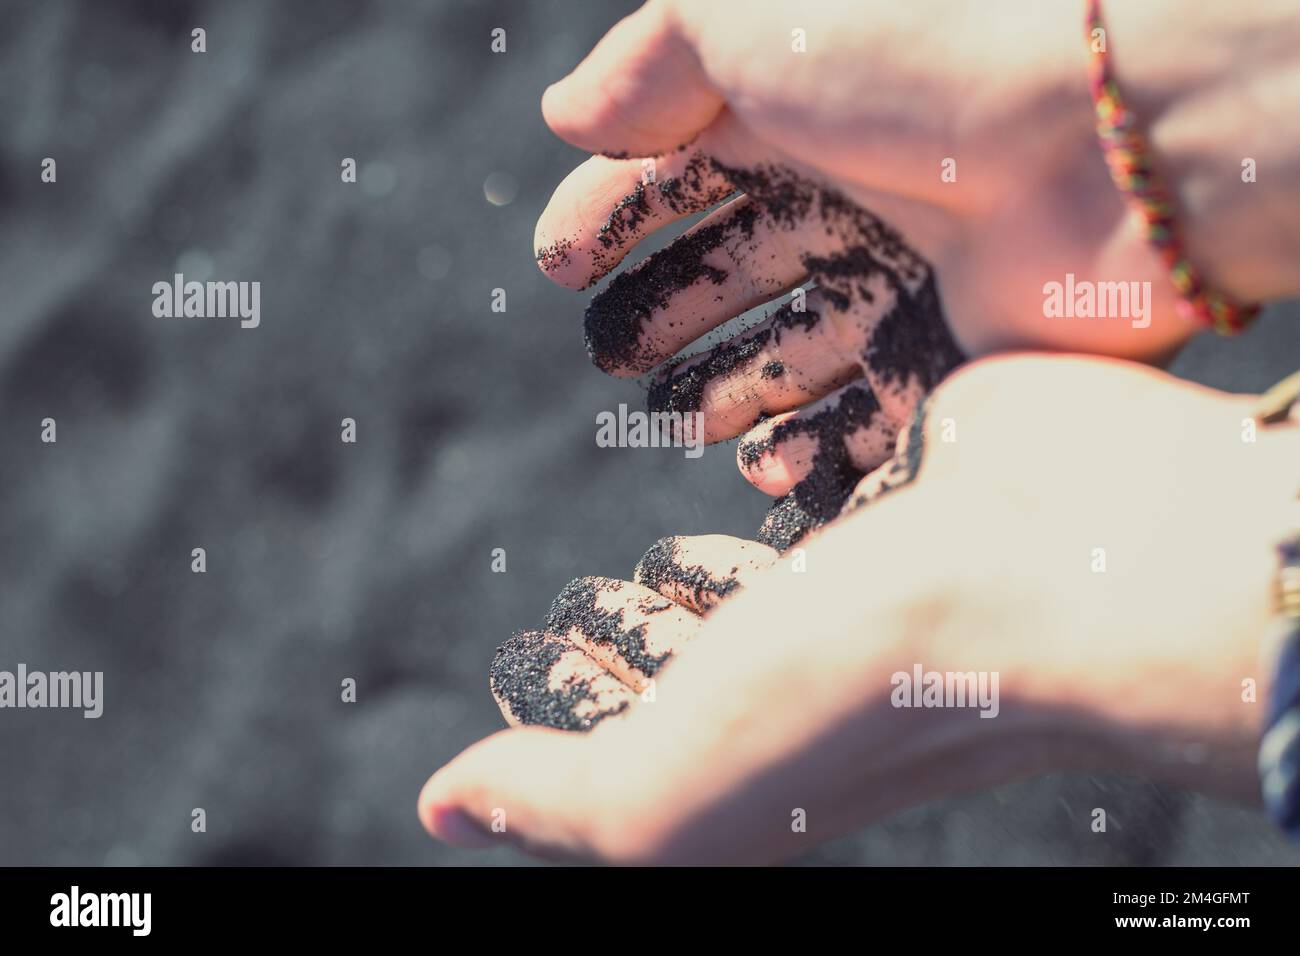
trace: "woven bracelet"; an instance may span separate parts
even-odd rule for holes
[[[1112,179],[1132,211],[1142,220],[1148,240],[1163,261],[1179,296],[1179,313],[1224,335],[1235,335],[1248,326],[1259,313],[1259,305],[1235,303],[1205,286],[1199,273],[1188,258],[1174,216],[1173,202],[1153,166],[1152,153],[1135,117],[1122,100],[1110,66],[1108,37],[1103,24],[1099,0],[1087,0],[1087,38],[1090,45],[1089,81],[1096,114],[1096,130]]]

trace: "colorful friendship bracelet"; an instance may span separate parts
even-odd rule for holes
[[[1087,0],[1087,35],[1092,53],[1088,70],[1091,93],[1095,105],[1097,133],[1112,179],[1131,209],[1144,221],[1147,237],[1170,272],[1171,279],[1180,297],[1178,312],[1225,335],[1235,335],[1248,326],[1259,313],[1259,306],[1238,304],[1205,287],[1200,275],[1187,256],[1175,221],[1173,203],[1153,167],[1150,147],[1138,126],[1135,115],[1125,106],[1109,67],[1107,35],[1101,16],[1100,0]]]

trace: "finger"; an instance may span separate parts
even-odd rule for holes
[[[704,614],[726,598],[740,591],[755,574],[770,567],[778,557],[772,548],[757,542],[724,535],[687,536],[674,536],[660,539],[641,558],[634,571],[634,581],[699,614]]]
[[[600,785],[599,768],[603,761],[591,762],[599,755],[598,735],[568,734],[540,727],[508,729],[478,742],[433,775],[425,784],[418,799],[418,815],[429,834],[458,847],[479,848],[506,843],[550,859],[574,859],[590,857],[590,825],[601,805],[592,803]]]
[[[687,216],[713,207],[733,193],[735,188],[717,169],[701,145],[709,138],[706,132],[697,143],[659,158],[617,160],[595,155],[571,172],[556,190],[538,222],[534,240],[538,265],[551,280],[572,289],[587,288],[614,269],[634,245],[660,228]]]
[[[856,326],[847,322],[844,335],[856,338],[866,377],[885,410],[898,424],[906,421],[918,401],[965,358],[947,326],[933,269],[896,229],[836,189],[791,168],[774,164],[758,164],[736,169],[723,163],[723,171],[740,190],[780,222],[791,222],[799,239],[802,262],[815,286],[842,312],[857,317]]]
[[[585,577],[570,582],[552,604],[546,623],[547,632],[568,639],[621,681],[640,694],[663,664],[698,631],[701,621],[693,613],[642,585],[600,577]]]
[[[756,586],[720,607],[709,619],[710,634],[672,667],[671,690],[653,707],[636,707],[625,720],[605,721],[590,734],[565,734],[533,727],[505,731],[473,746],[433,776],[420,794],[419,817],[432,834],[465,847],[506,841],[544,857],[631,863],[762,863],[797,851],[802,841],[848,831],[898,807],[888,769],[865,778],[860,771],[900,730],[883,691],[877,704],[864,699],[863,687],[888,685],[887,676],[911,660],[910,642],[890,639],[879,647],[842,599],[844,575],[811,573],[790,576],[794,591]],[[868,524],[848,523],[823,535],[817,566],[853,568],[853,579],[871,582],[882,612],[869,618],[890,628],[891,593],[935,573],[935,550],[913,534],[942,503],[919,495],[907,506],[903,496],[872,511]],[[780,641],[753,639],[768,634],[801,634],[801,654],[782,657]],[[808,834],[791,836],[790,807],[807,808]],[[853,635],[852,649],[866,656],[845,658],[843,635]],[[889,548],[862,548],[862,540],[893,543]]]
[[[560,137],[588,152],[642,156],[661,154],[688,142],[709,124],[723,106],[722,96],[710,85],[696,54],[684,36],[668,4],[652,0],[613,27],[572,73],[547,89],[542,100],[542,112],[549,127]]]
[[[801,542],[808,536],[840,515],[855,486],[862,476],[848,461],[846,455],[818,455],[808,475],[770,507],[756,536],[757,540],[783,553]]]
[[[505,719],[512,725],[542,725],[561,730],[588,731],[606,717],[622,713],[636,700],[634,693],[570,641],[557,636],[532,631],[519,633],[498,648],[489,671],[490,689]]]
[[[765,416],[789,411],[827,394],[863,374],[859,356],[861,343],[854,332],[846,342],[841,332],[858,319],[840,316],[824,321],[835,308],[822,294],[815,290],[802,299],[803,311],[795,311],[792,303],[783,304],[769,319],[705,352],[689,358],[659,376],[649,390],[647,401],[651,412],[702,412],[705,442],[724,441],[750,429]]]
[[[865,475],[854,489],[844,506],[843,513],[848,513],[875,502],[888,493],[911,483],[920,472],[925,446],[926,415],[930,404],[928,398],[919,405],[908,427],[900,432],[893,455],[888,460]]]
[[[584,336],[593,362],[604,371],[618,376],[635,376],[648,371],[718,325],[799,285],[808,275],[782,227],[743,195],[714,211],[665,248],[618,275],[593,298],[584,316]]]
[[[745,166],[768,151],[726,110],[688,146],[657,157],[624,160],[597,155],[578,167],[561,183],[539,219],[534,239],[538,263],[550,279],[571,288],[586,288],[614,269],[634,245],[664,226],[717,205],[737,190],[723,170],[723,164]]]
[[[893,453],[898,435],[898,428],[882,409],[869,386],[859,380],[802,409],[763,421],[744,436],[737,446],[737,462],[743,475],[762,492],[777,496],[784,495],[816,469],[821,456],[845,456],[849,466],[859,472],[868,472],[885,462]]]

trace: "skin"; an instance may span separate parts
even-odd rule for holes
[[[686,214],[666,207],[647,189],[648,214],[603,244],[600,231],[642,178],[642,157],[655,157],[657,181],[673,178],[698,153],[732,171],[779,168],[806,177],[886,222],[935,271],[945,320],[963,351],[973,357],[1018,347],[1086,352],[1161,363],[1199,329],[1177,315],[1169,278],[1111,182],[1095,136],[1081,5],[1007,0],[977,5],[949,0],[800,6],[776,2],[672,3],[655,0],[617,25],[572,74],[546,91],[541,108],[556,134],[587,151],[632,157],[619,160],[595,155],[563,181],[537,224],[536,248],[565,242],[565,260],[542,262],[552,280],[582,289],[615,267],[643,237]],[[1176,201],[1187,250],[1210,285],[1241,301],[1266,301],[1300,293],[1300,125],[1290,121],[1300,110],[1300,24],[1286,0],[1265,0],[1244,11],[1213,4],[1191,11],[1175,0],[1104,6],[1119,86],[1145,128]],[[873,309],[857,301],[805,335],[789,335],[704,391],[707,440],[730,439],[754,427],[762,415],[801,416],[816,402],[834,402],[854,378],[872,387],[890,415],[878,427],[841,436],[855,465],[864,473],[879,464],[882,434],[906,421],[923,391],[913,379],[899,394],[860,360],[888,301]],[[806,257],[834,257],[860,240],[852,226],[814,214],[777,226],[760,217],[755,240],[708,253],[706,263],[728,273],[720,287],[700,281],[656,311],[642,333],[651,354],[661,362],[719,323],[819,276]],[[1151,282],[1151,324],[1138,329],[1125,319],[1045,319],[1043,286],[1071,273],[1080,280]],[[741,471],[763,491],[781,496],[806,475],[810,449],[778,450]],[[1242,183],[1241,162],[1247,155],[1258,163],[1258,182]],[[724,193],[737,177],[717,172],[707,185]],[[806,30],[807,52],[791,51],[791,29]],[[760,369],[776,359],[790,372],[764,379]],[[940,163],[956,160],[957,180],[944,182]],[[632,376],[647,369],[615,365],[605,371]],[[739,197],[764,207],[765,196]]]
[[[655,658],[675,658],[700,629],[701,618],[777,561],[778,553],[762,544],[723,535],[665,538],[650,549],[635,568],[632,582],[593,577],[572,581],[552,606],[563,608],[575,589],[604,615],[615,615],[624,634],[644,626],[644,651]],[[575,687],[583,690],[571,716],[593,722],[621,715],[629,707],[650,696],[651,678],[624,651],[610,630],[600,635],[579,621],[559,625],[553,612],[542,635],[527,632],[514,635],[498,652],[498,660],[527,660],[546,675],[546,691],[561,694]],[[494,664],[490,687],[506,722],[513,726],[547,721],[516,713],[512,689],[501,685]]]
[[[432,835],[466,847],[505,841],[544,857],[622,862],[769,862],[931,796],[1054,769],[1120,769],[1218,792],[1252,795],[1260,705],[1242,701],[1241,682],[1250,677],[1266,700],[1273,650],[1262,643],[1274,541],[1297,524],[1295,424],[1241,440],[1250,399],[1207,391],[1124,362],[1036,356],[980,361],[950,376],[930,400],[921,473],[890,493],[892,464],[864,478],[860,506],[806,543],[803,553],[759,572],[700,620],[665,613],[647,624],[678,629],[652,638],[680,653],[658,676],[654,704],[638,700],[585,735],[519,726],[478,743],[432,777],[419,798],[420,818]],[[938,282],[943,322],[969,357],[1032,346],[1160,363],[1196,331],[1176,314],[1166,272],[1128,216],[1097,151],[1086,85],[1081,13],[1071,4],[924,2],[804,8],[773,2],[655,3],[619,24],[571,75],[546,92],[542,112],[557,135],[597,155],[564,180],[537,226],[541,266],[558,283],[581,289],[602,278],[654,229],[716,204],[760,169],[793,174],[896,230]],[[1210,285],[1244,302],[1295,295],[1300,254],[1297,23],[1283,0],[1263,0],[1248,11],[1154,0],[1106,8],[1120,87],[1143,122],[1177,201],[1188,250]],[[885,379],[865,360],[888,305],[817,303],[823,322],[764,348],[702,390],[707,437],[716,442],[836,403],[845,387],[869,388],[887,413],[879,424],[839,435],[859,471],[875,469],[924,394],[921,353],[901,382]],[[731,316],[831,276],[814,266],[865,242],[860,217],[813,212],[778,221],[770,197],[754,191],[709,214],[704,227],[757,207],[755,230],[702,254],[719,281],[679,289],[641,325],[636,363],[601,362],[612,374],[639,375]],[[998,672],[1000,716],[986,721],[967,710],[892,708],[890,675],[919,663],[929,670]],[[1080,280],[1151,282],[1151,324],[1044,319],[1044,285],[1072,273]],[[762,490],[781,495],[805,477],[814,452],[797,430],[742,472]],[[697,155],[708,164],[697,196],[683,207],[648,189],[643,217],[620,212],[651,158],[659,182],[684,174]],[[1243,155],[1268,173],[1247,186],[1239,177]],[[789,51],[791,28],[807,30],[807,53]],[[939,178],[943,159],[957,160],[957,182]],[[806,811],[807,833],[791,832],[794,810]],[[1097,547],[1107,553],[1107,572],[1094,571]],[[777,360],[790,375],[759,374]],[[506,832],[488,830],[504,808]]]
[[[1129,362],[1027,354],[968,365],[936,391],[924,423],[925,454],[915,480],[849,513],[807,542],[798,574],[791,556],[750,575],[748,586],[713,609],[674,662],[660,670],[654,703],[638,703],[584,735],[531,727],[506,730],[474,745],[430,778],[419,799],[420,817],[432,835],[465,847],[504,841],[544,857],[621,863],[770,862],[932,796],[1058,769],[1123,770],[1214,792],[1251,797],[1261,704],[1243,701],[1242,680],[1256,680],[1259,700],[1267,700],[1273,649],[1265,644],[1273,544],[1300,522],[1298,422],[1261,430],[1255,443],[1241,438],[1254,398],[1211,391]],[[902,709],[891,706],[891,675],[920,663],[926,670],[998,672],[1001,708],[993,720],[967,709]],[[506,832],[488,832],[496,808],[506,810]],[[807,812],[807,833],[791,832],[794,809]],[[1094,571],[1098,547],[1106,549],[1106,572]]]

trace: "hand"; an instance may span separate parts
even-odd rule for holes
[[[637,564],[632,582],[596,577],[581,578],[569,583],[553,602],[543,630],[518,633],[497,649],[490,671],[490,688],[507,722],[515,726],[541,725],[562,730],[589,730],[608,717],[622,716],[641,699],[653,699],[654,676],[698,632],[703,616],[725,598],[739,592],[755,573],[776,561],[776,551],[758,543],[720,535],[664,538],[651,547]]]
[[[1300,431],[1294,425],[1261,431],[1255,443],[1241,440],[1252,399],[1207,390],[1128,363],[1070,357],[1021,356],[977,362],[956,374],[933,396],[908,457],[888,470],[910,480],[809,539],[803,553],[762,571],[705,619],[689,650],[657,676],[655,699],[582,735],[529,726],[504,731],[473,746],[432,777],[420,795],[420,817],[431,833],[465,846],[505,841],[543,856],[625,862],[772,861],[936,795],[1054,769],[1118,769],[1240,794],[1255,793],[1254,760],[1260,705],[1243,701],[1242,680],[1256,680],[1261,702],[1268,695],[1270,649],[1262,645],[1275,540],[1300,521],[1295,497]],[[998,675],[997,717],[983,720],[974,709],[893,707],[897,675],[919,666],[926,671]],[[495,811],[504,811],[505,832],[489,832]],[[798,810],[806,814],[806,834],[791,829]]]
[[[706,440],[731,439],[774,415],[740,444],[740,468],[763,491],[782,496],[815,473],[795,523],[803,531],[834,513],[853,477],[878,465],[919,399],[966,355],[1023,347],[1084,351],[1156,362],[1196,331],[1176,315],[1168,274],[1128,215],[1095,143],[1081,4],[926,2],[804,6],[747,0],[704,4],[652,2],[614,28],[574,73],[548,90],[541,105],[552,130],[581,148],[633,158],[594,157],[564,180],[539,221],[536,241],[543,270],[562,285],[585,288],[612,270],[640,241],[665,225],[728,200],[671,246],[618,277],[593,299],[585,320],[587,344],[597,365],[616,375],[644,374],[726,320],[811,282],[818,288],[739,336],[661,372],[649,399],[654,410],[703,413]],[[1297,291],[1297,123],[1259,124],[1241,104],[1254,83],[1293,104],[1293,84],[1268,84],[1294,68],[1297,24],[1272,0],[1248,15],[1212,11],[1188,18],[1184,5],[1107,3],[1112,50],[1130,101],[1147,123],[1184,208],[1190,253],[1215,286],[1248,301]],[[1079,280],[1148,283],[1152,299],[1110,319],[1044,318],[1045,283],[1065,283],[1067,273]],[[1243,151],[1279,171],[1274,183],[1243,186],[1239,173]],[[1241,73],[1183,53],[1208,45],[1236,52]],[[805,31],[806,53],[792,50],[795,28]],[[794,542],[789,535],[765,537],[780,549]],[[956,181],[943,178],[945,160],[955,160]],[[640,157],[653,157],[649,183]]]

